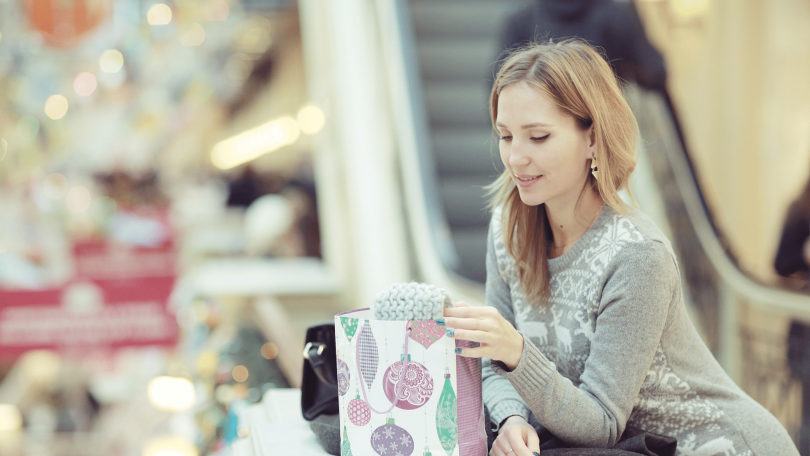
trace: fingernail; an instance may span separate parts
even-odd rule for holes
[[[448,329],[450,328],[446,329],[446,335],[450,337],[453,337],[455,333],[454,330],[455,329]]]
[[[462,351],[462,349],[460,348],[455,348],[455,352],[456,354],[460,354]]]
[[[445,320],[444,318],[440,318],[436,320],[436,323],[439,325],[445,325]]]
[[[535,456],[539,456],[541,455],[537,452],[533,452],[531,453]]]

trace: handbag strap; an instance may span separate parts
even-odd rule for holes
[[[335,385],[334,381],[329,379],[326,371],[327,367],[327,357],[322,355],[327,347],[327,343],[317,342],[308,342],[303,352],[303,356],[310,364],[314,372],[320,381],[326,384]]]
[[[359,381],[364,398],[370,409],[376,413],[381,415],[389,413],[396,405],[399,400],[399,397],[402,391],[402,385],[404,384],[402,376],[400,376],[394,399],[388,409],[384,411],[377,411],[371,404],[366,394],[365,384],[360,366],[360,343],[357,343],[356,348],[356,363]],[[404,363],[403,370],[405,369],[410,361],[408,355],[408,339],[413,329],[409,326],[405,332],[404,345]]]

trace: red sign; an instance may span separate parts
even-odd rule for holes
[[[117,348],[128,346],[158,345],[173,346],[177,342],[178,330],[176,319],[166,310],[166,301],[172,290],[175,277],[154,277],[126,280],[102,280],[73,282],[61,288],[37,291],[16,291],[0,290],[0,357],[15,357],[30,349],[54,349]]]
[[[142,233],[143,220],[161,223],[166,236],[153,236],[158,242],[151,246],[136,246],[122,241],[102,240],[77,242],[73,247],[75,266],[74,278],[62,286],[45,290],[0,290],[0,357],[15,357],[28,350],[37,349],[69,350],[112,349],[128,346],[160,345],[174,346],[178,338],[178,327],[175,316],[167,310],[167,303],[173,289],[176,276],[176,253],[167,222],[159,217],[136,219],[127,214],[129,226],[121,225],[123,236]]]

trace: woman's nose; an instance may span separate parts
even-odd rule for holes
[[[528,155],[526,152],[524,147],[522,147],[520,143],[515,142],[512,145],[509,156],[509,165],[513,167],[515,166],[519,166],[528,164],[530,160]]]

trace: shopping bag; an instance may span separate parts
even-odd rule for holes
[[[474,344],[445,337],[445,329],[433,320],[375,320],[369,308],[337,314],[335,318],[340,423],[342,429],[341,456],[420,456],[485,456],[487,452],[481,389],[481,359],[456,356],[455,347],[470,347]]]

